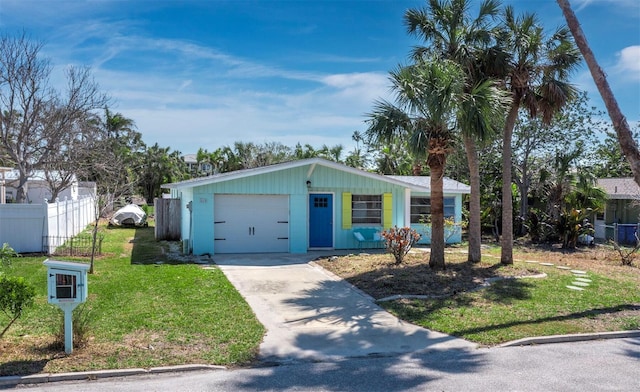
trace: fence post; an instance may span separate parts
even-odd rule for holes
[[[613,226],[614,230],[614,242],[617,243],[618,243],[618,224],[614,222]]]
[[[69,234],[69,201],[65,195],[64,200],[64,235],[67,237],[71,237]]]
[[[48,199],[45,198],[44,201],[43,223],[42,234],[43,238],[42,242],[43,252],[49,254],[50,245],[49,228],[49,206]]]

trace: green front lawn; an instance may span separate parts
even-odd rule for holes
[[[47,303],[46,270],[42,263],[45,257],[22,257],[14,259],[9,273],[23,276],[36,287],[38,295],[35,306],[27,311],[0,341],[0,375],[5,375],[117,368],[146,367],[192,363],[201,363],[227,365],[243,365],[253,360],[265,330],[244,300],[217,268],[207,269],[172,258],[166,243],[156,243],[153,238],[153,227],[132,229],[116,228],[104,230],[105,236],[102,250],[108,254],[95,261],[95,274],[89,276],[89,298],[82,312],[87,321],[87,342],[67,357],[56,339],[62,324],[62,312],[56,307]],[[0,325],[4,325],[6,318],[0,314]]]
[[[640,292],[637,281],[617,281],[601,275],[589,274],[592,283],[581,292],[566,288],[576,280],[569,273],[550,268],[544,270],[548,277],[541,279],[518,279],[504,280],[494,283],[488,288],[474,292],[457,294],[451,298],[423,300],[403,300],[382,304],[390,311],[403,319],[424,327],[450,334],[483,344],[492,345],[528,337],[567,334],[640,329]]]

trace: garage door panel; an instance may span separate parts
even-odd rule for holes
[[[271,252],[289,252],[289,219],[288,196],[284,195],[216,195],[214,206],[214,228],[215,242],[214,247],[216,253],[248,253]]]

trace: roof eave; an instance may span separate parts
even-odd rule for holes
[[[164,189],[180,189],[212,184],[247,177],[279,171],[309,165],[319,165],[385,182],[389,183],[416,191],[422,191],[422,188],[416,186],[408,183],[381,175],[364,171],[320,158],[309,158],[311,159],[300,160],[251,169],[247,171],[242,171],[225,173],[221,176],[217,175],[188,180],[180,182],[160,185]]]

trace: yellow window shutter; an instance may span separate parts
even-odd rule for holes
[[[383,193],[383,229],[387,229],[391,228],[392,224],[392,213],[393,209],[392,200],[392,193]]]
[[[346,192],[342,194],[342,229],[352,229],[352,194]]]

